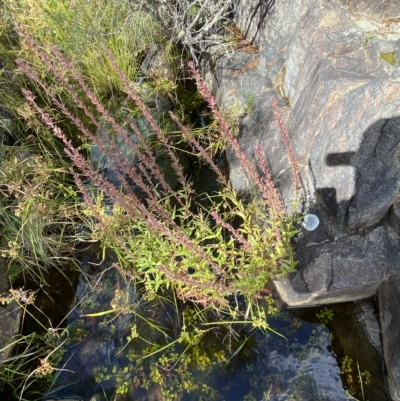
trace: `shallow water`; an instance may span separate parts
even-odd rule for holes
[[[103,273],[96,273],[96,269],[83,268],[87,271],[79,280],[75,305],[68,322],[71,338],[75,337],[67,346],[64,358],[59,367],[62,371],[50,388],[48,394],[54,396],[79,395],[85,400],[114,399],[126,401],[163,400],[170,399],[188,401],[196,400],[265,401],[316,400],[352,400],[343,387],[338,361],[333,351],[332,338],[340,335],[327,329],[315,316],[317,309],[304,312],[302,318],[284,310],[267,319],[270,327],[284,336],[280,336],[270,331],[264,333],[252,331],[243,327],[234,331],[218,329],[208,331],[197,345],[188,350],[178,344],[139,363],[139,354],[145,352],[143,342],[139,345],[133,341],[127,344],[132,327],[137,327],[142,336],[149,342],[165,344],[166,339],[163,334],[147,331],[134,313],[111,313],[93,317],[82,316],[110,310],[110,302],[128,303],[148,318],[152,318],[168,331],[173,339],[174,325],[173,308],[159,308],[156,304],[138,302],[135,292],[115,270],[107,268],[111,261],[107,261],[97,268]],[[145,390],[144,382],[150,379],[152,366],[156,366],[164,391],[160,385],[151,382]],[[335,308],[335,316],[332,322],[342,320],[348,326],[348,316],[340,317],[343,306]],[[384,400],[388,398],[371,398],[365,386],[365,399]],[[160,366],[161,357],[170,359],[164,367]],[[124,299],[116,297],[117,289],[125,294]],[[182,365],[183,355],[192,361]],[[357,337],[359,341],[367,342],[366,338]],[[372,369],[363,363],[362,369]],[[311,323],[306,321],[307,315]],[[122,394],[115,394],[117,390]]]

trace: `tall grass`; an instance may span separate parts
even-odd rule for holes
[[[52,106],[47,94],[37,85],[16,71],[15,60],[17,55],[25,60],[33,68],[52,94],[63,98],[68,108],[75,110],[73,99],[48,72],[35,52],[21,38],[16,29],[22,29],[28,37],[34,37],[42,49],[57,47],[67,56],[86,84],[90,86],[103,101],[113,105],[122,102],[120,91],[121,84],[106,55],[98,50],[104,42],[114,51],[117,64],[130,80],[137,79],[141,62],[148,52],[165,43],[165,39],[157,25],[150,17],[138,11],[133,11],[128,0],[104,1],[5,0],[0,3],[0,47],[2,64],[0,74],[1,97],[0,102],[0,118],[5,113],[10,118],[0,120],[0,129],[13,138],[14,146],[8,146],[2,143],[0,176],[1,180],[0,194],[2,233],[0,241],[0,252],[6,260],[10,275],[13,280],[21,273],[45,284],[47,272],[73,262],[74,245],[84,236],[84,231],[75,232],[83,218],[78,198],[71,187],[71,175],[67,168],[68,163],[59,142],[43,124],[21,94],[20,88],[29,88],[37,95],[40,105],[50,112],[77,146],[83,145],[78,133],[62,122],[62,118]],[[155,85],[148,83],[141,85],[141,95],[150,93]],[[175,87],[171,82],[169,88]],[[161,89],[168,88],[165,84]]]
[[[13,146],[3,146],[3,157],[0,172],[0,223],[2,227],[2,235],[0,239],[0,255],[6,262],[8,273],[13,281],[18,275],[35,280],[42,285],[46,285],[46,274],[50,274],[56,269],[63,271],[64,267],[71,264],[75,256],[75,250],[77,242],[85,238],[84,232],[77,232],[76,227],[83,216],[76,193],[73,188],[70,172],[50,154],[44,154],[36,144],[24,142]]]
[[[156,22],[145,13],[133,10],[129,0],[71,0],[4,0],[4,19],[14,26],[24,27],[26,34],[37,41],[43,48],[50,48],[56,46],[68,57],[86,81],[96,88],[98,95],[102,97],[119,90],[121,86],[118,78],[104,53],[97,50],[105,42],[115,55],[118,64],[130,80],[137,78],[140,71],[140,63],[144,58],[146,54],[158,46],[165,45],[165,38]],[[36,63],[37,59],[22,43],[22,48],[31,63]],[[47,72],[42,69],[42,79]],[[40,66],[39,62],[36,67]]]

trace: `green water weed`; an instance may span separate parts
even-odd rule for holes
[[[357,369],[354,373],[353,366],[354,362],[353,359],[346,355],[342,358],[340,366],[341,368],[341,373],[344,377],[348,386],[347,390],[348,394],[352,396],[355,399],[353,396],[357,393],[360,394],[363,401],[365,400],[365,396],[364,387],[370,383],[371,375],[368,370],[361,372],[360,367],[358,361],[356,361]]]
[[[317,311],[316,316],[319,320],[322,325],[325,326],[330,322],[333,320],[334,316],[333,310],[326,306],[318,312]]]

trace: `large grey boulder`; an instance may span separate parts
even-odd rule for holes
[[[250,25],[248,34],[261,50],[257,71],[265,71],[265,75],[271,79],[273,88],[286,98],[286,102],[292,106],[288,110],[287,127],[298,164],[303,167],[302,174],[304,188],[311,202],[315,202],[316,192],[320,192],[323,200],[340,220],[352,227],[362,227],[377,221],[385,215],[398,194],[399,162],[399,120],[389,121],[400,114],[400,68],[382,59],[382,55],[394,53],[394,58],[400,45],[400,34],[396,40],[386,40],[379,36],[379,32],[367,34],[363,28],[339,3],[321,0],[296,2],[284,1],[275,4],[269,16],[257,22],[255,12],[258,2],[241,2],[242,7],[238,13],[238,24],[244,29]],[[265,141],[269,133],[267,128],[260,140]],[[262,31],[255,29],[262,23],[266,24]]]
[[[364,0],[364,12],[360,14],[357,2],[318,0],[305,0],[298,2],[283,0],[278,2],[251,0],[237,3],[236,23],[259,53],[238,51],[228,57],[212,57],[205,74],[222,108],[231,108],[236,104],[243,114],[249,92],[255,99],[252,111],[242,118],[238,140],[251,161],[255,160],[254,145],[259,144],[264,151],[277,184],[288,207],[297,195],[287,153],[272,112],[271,99],[277,98],[301,175],[302,213],[312,212],[320,218],[321,225],[312,233],[304,230],[295,247],[300,262],[297,273],[275,284],[287,305],[296,306],[359,300],[373,295],[382,282],[399,270],[399,225],[392,205],[398,201],[400,185],[400,54],[400,29],[393,22],[399,15],[397,5],[386,9]],[[228,151],[231,181],[235,189],[254,194],[254,185],[246,175],[232,151]]]
[[[395,1],[351,0],[332,0],[272,1],[250,0],[237,3],[236,22],[248,41],[258,52],[237,51],[228,57],[210,57],[209,68],[203,70],[221,108],[238,108],[242,115],[238,139],[249,159],[255,163],[254,146],[258,143],[265,153],[271,170],[287,207],[297,196],[287,153],[273,114],[271,103],[273,96],[277,99],[301,175],[301,212],[317,214],[321,224],[313,231],[303,229],[295,244],[299,264],[297,273],[275,282],[278,293],[289,306],[307,306],[358,300],[373,296],[379,290],[383,346],[392,400],[400,400],[400,357],[398,344],[400,313],[398,306],[400,297],[400,198],[400,3]],[[254,185],[241,167],[233,152],[229,150],[230,177],[235,190],[254,194]],[[246,98],[251,93],[255,100],[251,112],[246,114]]]

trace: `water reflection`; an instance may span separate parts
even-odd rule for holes
[[[162,346],[177,339],[179,331],[173,316],[173,309],[161,308],[150,302],[146,304],[137,301],[133,287],[113,269],[105,268],[104,262],[97,273],[92,271],[82,275],[79,282],[75,305],[69,317],[69,331],[71,337],[60,365],[61,372],[49,390],[51,396],[61,396],[78,395],[85,400],[152,401],[172,400],[177,401],[211,400],[250,401],[328,400],[337,401],[352,399],[343,391],[338,364],[331,352],[331,339],[329,331],[320,324],[308,323],[285,311],[280,311],[268,320],[270,326],[285,337],[270,332],[264,333],[252,331],[244,327],[237,329],[209,329],[189,348],[178,342],[162,351]],[[156,334],[149,332],[140,321],[145,317],[165,328],[165,332]],[[201,322],[189,313],[194,331],[204,329]],[[151,353],[155,343],[161,344],[156,355],[141,360],[140,355]],[[130,341],[134,327],[144,340],[140,342]],[[139,320],[132,308],[139,308],[143,317]],[[110,310],[110,305],[120,313],[103,313]],[[125,304],[129,306],[125,312],[121,312]]]
[[[340,369],[336,360],[331,351],[331,341],[330,332],[320,324],[312,324],[305,322],[294,316],[290,315],[286,312],[281,312],[271,324],[275,323],[281,332],[286,334],[286,339],[270,335],[265,339],[265,343],[262,348],[264,364],[269,375],[266,385],[268,389],[265,400],[277,401],[296,400],[347,400],[351,399],[343,389],[340,377]]]

